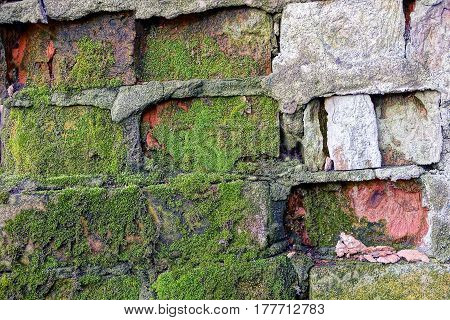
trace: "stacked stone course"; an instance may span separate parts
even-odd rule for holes
[[[120,1],[25,0],[0,2],[0,174],[0,299],[450,299],[450,261],[450,0],[344,0],[322,1],[276,0]],[[399,262],[388,265],[337,258],[333,250],[341,232],[351,234],[368,246],[392,246],[395,250],[416,249],[430,257],[430,262]]]

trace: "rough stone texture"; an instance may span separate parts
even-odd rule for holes
[[[280,53],[273,62],[275,72],[280,66],[292,64],[293,60],[297,64],[306,65],[315,63],[321,60],[325,60],[343,67],[362,60],[367,60],[382,56],[393,56],[402,57],[405,45],[403,37],[404,23],[402,8],[402,1],[376,0],[355,1],[347,0],[336,0],[336,1],[304,3],[287,5],[283,12],[281,23],[280,48]]]
[[[251,201],[254,207],[252,214],[246,217],[243,226],[244,230],[248,230],[256,243],[262,248],[264,248],[268,245],[269,237],[269,223],[272,219],[271,214],[271,207],[268,184],[263,182],[247,183],[243,191],[244,196]]]
[[[301,185],[293,189],[288,199],[286,222],[286,227],[292,232],[299,237],[303,244],[317,246],[331,246],[335,244],[339,235],[343,232],[354,235],[366,245],[370,246],[389,245],[403,248],[422,245],[422,241],[428,230],[427,215],[428,209],[423,207],[420,186],[412,181],[392,182],[375,180],[366,182],[352,182],[337,184],[330,183],[326,184]]]
[[[431,80],[430,73],[426,67],[416,62],[412,62],[402,58],[396,57],[387,59],[381,58],[365,61],[358,61],[350,65],[343,66],[326,60],[305,66],[296,62],[279,68],[267,78],[266,86],[273,96],[287,104],[306,104],[312,99],[318,97],[326,97],[334,95],[363,94],[378,94],[435,89],[439,86]]]
[[[4,98],[6,94],[6,79],[7,69],[5,52],[2,39],[0,35],[0,100]]]
[[[35,23],[40,21],[42,22],[46,22],[47,18],[45,14],[42,10],[39,0],[22,0],[22,1],[6,3],[0,4],[0,23],[5,23],[9,24],[17,22],[21,22],[24,23],[28,22]]]
[[[406,48],[407,58],[427,66],[431,70],[433,79],[438,83],[439,90],[444,93],[445,100],[450,100],[450,94],[449,90],[450,84],[450,36],[448,31],[450,24],[450,0],[418,0],[410,17],[410,29],[409,34],[410,38]]]
[[[267,92],[261,86],[261,78],[254,79],[216,80],[200,80],[178,81],[156,82],[150,82],[139,85],[126,87],[121,87],[112,107],[111,113],[113,121],[119,122],[125,119],[132,114],[143,111],[146,107],[165,100],[181,98],[200,97],[222,97],[242,95],[263,95]]]
[[[328,114],[327,127],[327,141],[330,158],[334,161],[334,170],[347,170],[381,167],[381,156],[378,147],[378,136],[374,106],[369,96],[365,95],[355,95],[353,96],[336,96],[325,99],[325,108]]]
[[[440,103],[440,93],[432,91],[425,91],[408,94],[396,95],[375,96],[373,100],[376,110],[377,116],[379,145],[382,156],[383,166],[412,164],[428,165],[439,161],[442,148],[442,139],[441,120],[439,107]]]
[[[122,0],[86,0],[81,3],[75,0],[65,0],[63,5],[61,0],[45,0],[47,12],[49,17],[56,20],[74,20],[95,12],[136,11],[136,19],[147,19],[155,16],[159,16],[167,18],[172,18],[182,14],[201,12],[216,8],[228,7],[245,6],[260,8],[269,12],[280,12],[286,3],[298,1],[299,0],[202,0],[184,1],[170,0],[166,1],[152,0],[130,0],[126,1]]]
[[[375,299],[450,299],[449,283],[450,279],[450,268],[448,265],[428,264],[421,263],[411,264],[398,264],[383,266],[375,264],[363,263],[340,263],[335,266],[327,266],[313,267],[310,272],[310,299],[366,299],[370,300]]]
[[[301,109],[291,114],[285,113],[280,113],[280,126],[282,134],[282,155],[287,158],[291,158],[300,157],[301,146],[302,140],[304,133],[304,125],[303,120],[304,114],[304,110]]]
[[[54,106],[60,106],[65,107],[81,105],[88,106],[98,107],[104,109],[111,109],[118,93],[118,89],[114,88],[99,88],[95,89],[90,89],[84,90],[80,92],[69,93],[61,92],[56,92],[52,94],[50,104]],[[14,103],[13,106],[17,106]]]
[[[291,258],[291,262],[294,268],[297,273],[299,280],[299,286],[297,294],[300,299],[306,299],[308,295],[309,283],[308,284],[309,273],[310,269],[315,265],[312,259],[304,254],[297,251]]]
[[[387,182],[377,181],[363,183],[352,185],[348,185],[347,190],[351,205],[359,219],[365,218],[370,222],[385,222],[386,233],[394,242],[407,242],[412,244],[419,245],[428,231],[428,227],[427,218],[428,210],[422,206],[422,197],[420,187],[413,183],[400,182],[396,184]]]
[[[423,185],[424,191],[423,204],[429,208],[429,220],[430,228],[424,240],[424,243],[422,247],[428,254],[433,256],[443,262],[450,262],[450,240],[449,236],[450,232],[450,185],[448,176],[440,174],[426,174],[421,177],[421,181]]]
[[[170,100],[151,107],[143,113],[141,128],[144,151],[148,158],[153,160],[155,165],[166,167],[169,171],[182,172],[196,171],[219,172],[225,172],[239,168],[239,162],[246,168],[253,162],[264,157],[276,158],[279,154],[278,104],[272,99],[265,97],[238,96],[233,97],[199,98],[192,99]]]
[[[44,210],[48,201],[48,195],[30,194],[11,194],[9,197],[7,202],[3,204],[0,204],[0,228],[4,226],[4,223],[10,219],[12,219],[19,213],[23,210]]]
[[[127,85],[134,84],[135,80],[133,65],[134,40],[135,36],[134,21],[129,14],[118,14],[116,15],[103,15],[93,18],[64,24],[53,22],[47,25],[28,25],[17,39],[17,45],[10,48],[11,52],[6,55],[11,57],[10,66],[18,68],[18,82],[24,84],[28,81],[39,84],[51,84],[57,87],[80,89],[84,89],[92,87],[126,84]],[[91,61],[92,57],[99,61]],[[97,68],[107,68],[101,71]],[[90,62],[97,65],[90,66]]]
[[[408,180],[420,177],[426,171],[422,168],[414,165],[397,167],[374,169],[376,170],[370,169],[346,171],[313,172],[307,172],[303,166],[299,166],[285,171],[275,176],[278,183],[284,185],[283,190],[286,190],[293,186],[296,186],[300,184],[313,183],[338,182],[351,181],[357,182],[360,181],[367,181],[376,179],[397,181],[398,180]]]
[[[314,100],[307,105],[304,114],[304,133],[302,141],[304,162],[307,168],[312,171],[318,171],[323,170],[325,162],[326,156],[324,149],[326,148],[326,141],[324,141],[321,124],[323,108],[321,104],[320,100]]]
[[[238,8],[211,12],[206,14],[185,16],[169,20],[161,19],[143,23],[143,33],[138,41],[140,42],[138,64],[140,80],[144,81],[159,80],[179,80],[217,78],[238,78],[265,75],[269,74],[271,70],[271,46],[272,20],[270,16],[259,10]]]

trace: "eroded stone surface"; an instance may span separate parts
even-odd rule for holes
[[[325,266],[313,267],[310,272],[310,299],[395,299],[450,299],[450,293],[448,286],[450,279],[450,267],[447,265],[415,263],[416,264],[396,264],[384,265],[364,263],[341,263],[343,264]]]
[[[327,127],[327,141],[330,158],[334,161],[334,170],[348,170],[370,168],[376,168],[381,166],[381,156],[378,147],[378,136],[374,106],[369,96],[365,95],[355,95],[351,96],[336,96],[325,99],[325,108],[328,114]]]
[[[435,163],[439,161],[442,149],[442,139],[441,120],[439,108],[440,102],[440,93],[432,91],[427,91],[407,94],[376,96],[373,99],[377,115],[379,145],[382,156],[383,164],[388,166],[393,165],[417,164],[424,165]]]
[[[142,120],[142,140],[144,144],[144,150],[149,158],[170,170],[183,171],[187,172],[192,171],[225,172],[231,170],[240,163],[240,167],[245,169],[261,157],[278,158],[279,147],[278,103],[267,97],[238,96],[234,97],[200,98],[176,100],[170,100],[151,107],[144,112]]]
[[[8,62],[10,67],[19,69],[16,77],[10,76],[12,82],[43,84],[49,84],[64,89],[70,88],[81,89],[134,84],[135,78],[133,64],[134,40],[135,36],[134,21],[129,14],[118,14],[116,15],[105,15],[81,21],[66,23],[65,24],[54,22],[47,25],[29,25],[16,36],[15,43],[11,40],[7,55],[12,59]]]
[[[63,5],[60,0],[45,0],[47,12],[50,18],[57,20],[74,20],[95,12],[104,12],[125,11],[129,10],[134,11],[138,19],[147,19],[156,16],[161,16],[167,18],[172,18],[179,15],[197,12],[201,12],[216,8],[228,7],[245,6],[260,8],[269,12],[274,12],[281,11],[284,5],[290,2],[295,2],[299,0],[199,0],[185,1],[169,0],[165,1],[155,0],[86,0],[81,2],[74,0],[65,0]]]
[[[431,226],[424,240],[422,247],[429,254],[444,262],[450,261],[450,240],[449,236],[450,232],[450,185],[448,177],[443,174],[426,174],[420,178],[424,188],[424,197],[423,202],[429,209],[429,219]]]
[[[428,225],[427,218],[428,210],[422,206],[422,197],[420,187],[414,183],[393,183],[378,181],[372,181],[348,186],[347,193],[356,216],[360,219],[364,218],[371,223],[385,221],[386,234],[395,242],[408,242],[419,245],[428,231]]]
[[[35,23],[39,21],[46,22],[47,18],[43,11],[39,0],[23,0],[21,1],[5,3],[0,3],[0,23],[7,23],[9,24],[17,22],[21,22],[25,23],[28,22]]]
[[[410,17],[410,22],[409,41],[407,45],[407,58],[425,65],[432,71],[432,76],[438,84],[440,91],[444,92],[446,96],[446,100],[450,99],[450,94],[449,90],[450,84],[450,35],[448,31],[450,26],[450,0],[418,0]]]
[[[306,106],[304,114],[304,135],[302,141],[304,162],[307,168],[312,171],[319,171],[324,169],[324,167],[326,156],[324,150],[326,143],[322,131],[323,120],[326,115],[323,115],[324,111],[320,100],[314,100]]]
[[[303,244],[317,246],[334,246],[340,234],[344,250],[340,256],[347,254],[352,255],[357,253],[366,254],[373,253],[364,251],[365,245],[371,246],[380,251],[379,245],[399,246],[403,247],[420,246],[429,229],[428,222],[428,209],[422,205],[421,190],[419,185],[413,182],[390,182],[375,180],[367,182],[347,183],[338,184],[334,183],[306,185],[294,188],[288,198],[287,206],[286,225],[289,230],[298,236]],[[358,248],[354,253],[351,248]],[[392,248],[389,254],[395,253]],[[379,255],[373,257],[378,259]]]
[[[2,99],[6,94],[6,79],[7,69],[5,52],[2,39],[0,36],[0,99]]]
[[[156,80],[180,80],[216,78],[238,78],[270,74],[271,68],[272,18],[267,14],[259,10],[237,8],[217,11],[198,15],[192,15],[180,17],[171,20],[159,19],[142,24],[144,31],[140,42],[138,65],[141,80],[145,81]]]
[[[281,22],[280,53],[273,62],[275,72],[282,66],[294,63],[304,65],[312,64],[325,59],[330,62],[344,67],[358,61],[370,59],[381,56],[403,56],[404,48],[403,32],[404,28],[404,21],[401,1],[377,0],[356,1],[346,0],[337,0],[337,1],[302,3],[286,5]]]

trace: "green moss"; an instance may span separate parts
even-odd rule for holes
[[[171,38],[164,34],[159,34],[155,37],[149,36],[147,42],[147,48],[142,60],[141,78],[145,81],[154,80],[187,80],[197,78],[222,78],[245,77],[254,76],[260,74],[260,69],[259,62],[248,56],[239,56],[231,57],[221,50],[216,40],[210,36],[204,35],[194,35],[184,38]]]
[[[294,296],[289,286],[292,266],[280,260],[275,263],[260,259],[261,250],[243,224],[246,218],[252,215],[255,209],[250,200],[243,195],[244,181],[225,181],[216,174],[190,174],[179,176],[166,185],[153,186],[148,188],[151,204],[151,211],[159,227],[161,244],[156,259],[160,265],[169,269],[159,277],[153,287],[159,299],[198,299],[269,298],[285,298]],[[275,271],[280,266],[286,264]]]
[[[239,260],[231,262],[208,264],[193,268],[184,268],[166,272],[160,275],[152,287],[156,292],[158,299],[177,299],[192,300],[215,299],[294,299],[295,295],[294,284],[296,284],[297,279],[295,271],[289,261],[285,256],[280,256],[273,259],[261,260],[263,259],[248,262],[244,262]]]
[[[45,83],[44,85],[30,84],[18,92],[13,99],[30,101],[32,106],[39,107],[45,107],[50,104],[51,96],[49,87]]]
[[[137,276],[125,275],[121,276],[117,276],[104,279],[99,277],[86,283],[81,292],[75,295],[74,299],[89,300],[135,300],[139,299],[139,295],[141,283]]]
[[[232,98],[194,99],[189,107],[189,112],[184,111],[174,102],[162,112],[160,123],[152,130],[152,134],[164,148],[151,152],[150,156],[162,166],[170,166],[170,170],[180,169],[186,172],[196,171],[213,172],[223,172],[230,171],[238,160],[243,158],[254,160],[261,157],[277,157],[279,152],[278,106],[272,99],[264,97],[234,97]]]
[[[122,85],[122,81],[118,78],[110,76],[110,72],[115,62],[112,46],[105,42],[93,40],[87,37],[82,37],[76,44],[78,52],[74,59],[75,63],[70,68],[64,62],[60,67],[59,74],[55,83],[56,90],[65,91],[81,90],[91,88],[113,87]]]
[[[365,300],[376,300],[385,299],[394,300],[417,299],[450,299],[450,293],[448,285],[450,281],[450,274],[445,266],[441,267],[433,264],[397,264],[389,266],[383,266],[375,264],[365,263],[347,263],[342,265],[313,268],[311,272],[311,286],[310,297],[313,299],[342,299]]]
[[[9,197],[9,193],[8,191],[0,190],[0,205],[2,204],[6,204],[8,201]]]
[[[109,190],[98,188],[88,188],[68,189],[53,193],[45,211],[23,210],[12,219],[7,221],[4,228],[7,241],[0,246],[6,247],[0,258],[12,261],[12,271],[7,277],[11,285],[5,289],[5,295],[9,297],[41,298],[48,294],[54,282],[54,273],[56,268],[65,267],[82,268],[93,265],[106,268],[125,262],[129,263],[135,268],[148,265],[155,241],[155,228],[142,197],[141,191],[136,187],[128,187]]]
[[[339,195],[337,191],[327,190],[316,187],[305,191],[304,204],[306,211],[306,215],[305,224],[309,239],[314,246],[334,246],[336,243],[341,232],[350,232],[352,229],[352,225],[355,221],[353,215],[347,211],[349,207],[346,197]]]
[[[237,231],[238,226],[243,219],[252,213],[253,208],[248,200],[242,194],[244,181],[221,182],[217,183],[217,175],[191,174],[178,176],[170,184],[149,187],[148,189],[152,203],[153,214],[159,222],[161,239],[165,245],[160,248],[158,258],[171,265],[184,265],[188,264],[194,266],[208,261],[212,262],[229,260],[233,261],[238,256],[247,259],[255,258],[257,254],[256,246],[251,239],[248,232],[244,230]]]
[[[118,173],[124,170],[126,153],[122,128],[117,124],[112,123],[108,111],[95,108],[81,107],[51,107],[39,105],[34,101],[34,107],[25,109],[12,108],[2,133],[5,145],[4,162],[6,171],[15,174],[49,175],[70,174],[97,174],[101,173],[110,174]],[[39,96],[34,96],[44,105],[44,99]]]
[[[48,300],[69,300],[73,299],[74,292],[76,291],[76,281],[73,279],[60,279],[55,281],[53,285],[51,290],[45,298]]]

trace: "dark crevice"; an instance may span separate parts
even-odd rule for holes
[[[296,159],[298,160],[302,160],[302,156],[303,152],[302,148],[301,141],[297,141],[294,147],[295,148],[289,148],[288,145],[285,131],[284,130],[285,125],[284,127],[283,115],[279,113],[279,121],[280,125],[279,129],[280,133],[280,158],[283,160],[292,160]]]
[[[403,9],[405,20],[405,28],[404,32],[405,46],[405,58],[406,56],[406,47],[410,40],[411,19],[411,13],[415,10],[416,0],[403,0]]]
[[[43,0],[39,0],[39,6],[42,18],[42,22],[44,23],[48,23],[48,20],[47,11],[45,7],[45,4]]]

